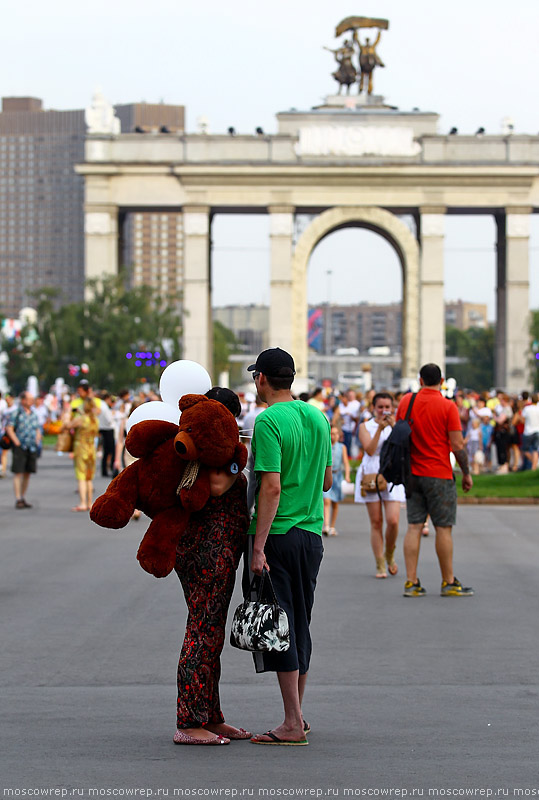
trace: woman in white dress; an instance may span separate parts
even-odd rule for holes
[[[371,530],[371,544],[376,564],[376,578],[387,578],[388,573],[395,576],[399,572],[394,556],[398,531],[400,504],[405,502],[405,491],[402,485],[387,488],[380,492],[368,492],[362,497],[361,484],[363,475],[378,473],[379,469],[380,453],[384,441],[388,438],[395,423],[392,394],[385,392],[379,392],[374,396],[372,406],[374,416],[360,425],[359,432],[359,439],[364,452],[364,456],[356,476],[355,502],[365,504],[369,515]],[[383,530],[384,518],[384,510],[386,523],[385,538]]]

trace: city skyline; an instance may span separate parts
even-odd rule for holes
[[[207,117],[210,131],[225,132],[230,124],[241,132],[253,133],[257,126],[270,133],[276,130],[276,112],[292,107],[307,109],[335,90],[333,57],[321,47],[335,45],[334,30],[338,21],[353,11],[348,1],[331,4],[275,1],[272,17],[263,19],[249,2],[234,0],[225,7],[211,0],[202,7],[184,7],[168,0],[155,0],[151,16],[142,2],[93,3],[91,12],[62,0],[54,0],[45,8],[33,0],[5,9],[5,24],[0,32],[0,63],[10,82],[3,81],[2,94],[42,96],[45,108],[74,109],[87,106],[97,84],[113,104],[142,101],[185,104],[188,131],[195,131],[199,116]],[[535,7],[530,0],[516,0],[509,15],[500,0],[454,1],[450,14],[424,0],[413,0],[404,6],[396,0],[387,0],[363,11],[390,19],[390,29],[384,33],[379,49],[387,68],[376,71],[375,91],[403,110],[415,107],[440,113],[439,131],[455,126],[463,133],[474,133],[481,126],[489,133],[499,133],[503,118],[512,117],[516,132],[538,133],[539,113],[532,101],[531,79],[538,59],[533,26],[525,24]],[[335,301],[342,301],[352,263],[361,287],[351,301],[392,302],[402,299],[400,267],[395,252],[383,239],[365,230],[339,231],[319,244],[312,256],[309,273],[309,302],[321,302],[327,290],[327,271],[332,270],[330,290]],[[269,245],[264,218],[216,217],[214,224],[213,301],[216,306],[238,301],[238,286],[244,302],[267,302],[269,290]],[[495,316],[495,250],[492,218],[447,218],[446,257],[446,300],[464,299],[488,303],[490,320]],[[532,218],[530,244],[530,306],[539,307],[539,217]],[[15,30],[25,30],[24,42],[11,34]],[[354,258],[356,251],[363,253],[356,266]],[[375,268],[377,280],[369,279]]]

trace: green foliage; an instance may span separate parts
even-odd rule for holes
[[[460,474],[457,474],[457,488],[459,496],[478,497],[499,497],[503,498],[518,497],[539,497],[539,472],[535,469],[526,471],[503,475],[488,474],[472,476],[474,484],[470,492],[464,493],[461,487]]]
[[[213,323],[213,374],[214,382],[217,382],[221,372],[229,370],[229,355],[237,350],[238,344],[233,332],[225,326],[219,321],[215,320]]]
[[[494,383],[495,328],[491,326],[485,329],[474,328],[464,331],[451,327],[446,327],[446,356],[459,356],[466,360],[462,363],[448,365],[446,369],[447,377],[454,377],[460,387],[472,388],[478,391],[490,390]]]
[[[23,388],[29,375],[36,374],[41,388],[47,390],[57,377],[63,377],[66,383],[73,385],[77,380],[69,377],[68,364],[89,365],[88,379],[96,387],[117,391],[123,387],[134,386],[142,377],[156,384],[163,369],[158,366],[136,368],[134,359],[126,360],[126,351],[159,351],[164,359],[167,343],[169,360],[180,358],[181,318],[174,298],[163,300],[156,291],[146,286],[129,289],[125,287],[124,274],[115,276],[88,282],[90,300],[58,306],[59,297],[55,290],[43,289],[37,295],[37,320],[34,332],[23,329],[20,343],[8,352],[7,377],[12,389]]]

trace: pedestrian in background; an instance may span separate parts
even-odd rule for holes
[[[407,575],[404,591],[405,597],[420,597],[427,593],[417,577],[417,569],[422,528],[429,514],[436,531],[436,551],[442,575],[441,597],[473,595],[473,589],[463,586],[453,573],[453,551],[452,528],[456,524],[457,494],[450,458],[451,449],[462,471],[462,488],[466,493],[473,486],[473,480],[470,473],[468,457],[462,434],[462,421],[456,404],[441,395],[442,374],[438,365],[430,363],[423,366],[420,371],[420,390],[416,396],[411,415],[410,457],[412,478],[410,492],[406,499],[408,526],[404,541],[404,553]],[[405,418],[411,399],[411,395],[405,395],[400,402],[397,413],[397,420]]]
[[[74,431],[74,443],[73,447],[75,475],[78,483],[79,499],[79,504],[70,510],[77,512],[87,512],[91,507],[93,499],[93,480],[95,476],[96,462],[96,438],[99,430],[98,413],[95,402],[92,398],[88,397],[83,401],[82,406],[72,418],[70,424]]]
[[[361,424],[359,430],[359,440],[364,452],[364,456],[356,475],[355,502],[365,504],[370,519],[371,544],[376,566],[375,578],[384,579],[388,574],[397,575],[398,569],[394,556],[398,533],[400,505],[405,499],[404,489],[402,485],[392,487],[391,490],[387,487],[380,491],[362,492],[362,478],[367,475],[378,475],[380,464],[380,454],[383,443],[387,440],[395,423],[392,394],[386,392],[379,392],[372,398],[372,408],[375,415]],[[384,512],[386,527],[384,538]]]
[[[115,446],[114,425],[113,410],[115,403],[114,399],[108,392],[104,392],[100,395],[102,401],[98,417],[99,433],[101,437],[102,454],[101,471],[102,477],[107,477],[112,474],[115,455]]]
[[[0,436],[4,435],[12,413],[16,410],[13,396],[8,393],[0,402]],[[0,478],[4,478],[7,474],[8,466],[9,449],[2,449],[0,459]]]
[[[339,427],[331,425],[331,432],[332,456],[332,473],[333,485],[328,491],[323,493],[324,501],[324,525],[322,530],[323,534],[331,536],[337,536],[336,524],[339,508],[339,504],[342,500],[342,483],[343,479],[350,483],[350,465],[346,446],[340,441],[341,433]]]
[[[32,409],[34,398],[29,392],[25,391],[20,394],[18,408],[12,415],[6,427],[6,433],[13,442],[12,453],[12,462],[13,482],[15,498],[15,508],[20,510],[33,507],[25,500],[31,474],[37,473],[37,458],[41,446],[42,436],[38,418]]]

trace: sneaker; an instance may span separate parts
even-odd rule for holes
[[[463,587],[459,580],[455,577],[453,582],[454,583],[450,584],[445,581],[442,582],[441,587],[441,597],[458,596],[470,596],[474,595],[474,590],[469,587]]]
[[[411,581],[406,581],[404,589],[404,597],[411,597],[426,596],[426,591],[421,585],[419,579],[418,579],[416,584]]]

